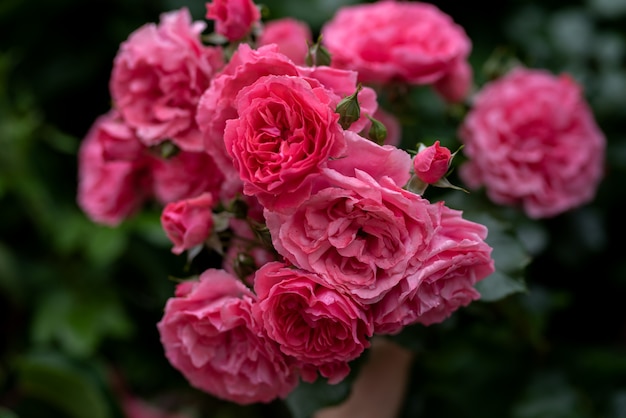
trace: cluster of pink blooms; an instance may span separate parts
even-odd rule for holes
[[[265,402],[288,395],[300,381],[313,382],[321,376],[333,384],[350,374],[349,363],[364,353],[374,335],[397,334],[407,325],[439,323],[480,296],[473,286],[495,270],[485,226],[463,218],[461,211],[429,201],[406,185],[417,179],[424,184],[438,184],[448,172],[453,154],[437,142],[414,156],[399,148],[400,124],[377,103],[377,90],[392,82],[432,86],[442,99],[454,103],[465,99],[471,91],[472,72],[467,60],[472,45],[462,28],[440,10],[427,3],[387,1],[343,8],[322,29],[322,42],[331,57],[330,65],[305,63],[313,45],[311,31],[305,23],[288,18],[265,22],[251,0],[217,0],[207,4],[207,17],[224,44],[202,42],[207,23],[193,20],[186,8],[162,14],[160,22],[139,27],[118,49],[110,82],[113,109],[97,119],[83,142],[79,157],[78,204],[93,221],[114,226],[133,215],[151,198],[163,205],[161,224],[177,255],[218,241],[224,263],[178,285],[158,326],[167,359],[192,385],[217,397],[240,403]],[[586,112],[573,81],[527,70],[495,84],[477,98],[476,107],[461,131],[471,163],[464,172],[470,185],[484,184],[501,203],[523,203],[532,215],[543,215],[589,200],[600,173],[602,137]],[[387,127],[386,143],[372,139],[370,132],[382,121]],[[540,93],[541,104],[533,106],[526,80]],[[563,113],[545,112],[558,102]]]

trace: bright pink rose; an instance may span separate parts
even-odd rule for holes
[[[137,130],[137,135],[146,146],[154,146],[169,138],[181,148],[188,151],[201,151],[203,147],[202,136],[195,122],[195,115],[197,104],[201,95],[208,86],[212,77],[223,66],[221,49],[202,45],[200,36],[206,25],[204,21],[191,22],[191,17],[186,7],[176,11],[162,14],[159,25],[147,24],[132,33],[126,41],[122,43],[116,56],[110,82],[110,89],[113,101],[128,124]]]
[[[238,118],[227,120],[224,135],[224,143],[244,184],[244,194],[255,195],[265,207],[272,209],[292,208],[307,198],[311,191],[313,179],[320,175],[320,168],[326,164],[329,158],[341,156],[346,146],[343,131],[337,122],[338,115],[330,105],[331,98],[325,88],[300,77],[286,76],[267,76],[260,78],[249,86],[242,89],[235,101]]]
[[[328,170],[327,174],[335,186],[326,188],[313,195],[292,214],[284,214],[268,211],[265,214],[275,249],[294,265],[322,276],[329,285],[351,295],[360,302],[370,304],[379,300],[405,277],[410,259],[420,256],[433,237],[438,221],[438,206],[432,205],[424,199],[397,186],[391,179],[384,177],[377,182],[365,172],[357,170],[353,178]]]
[[[521,206],[530,218],[542,218],[554,216],[591,201],[604,174],[605,137],[597,125],[578,84],[568,75],[556,76],[546,71],[534,69],[517,68],[501,78],[486,85],[477,95],[474,103],[459,131],[459,135],[465,145],[464,150],[469,162],[461,167],[460,174],[463,181],[472,188],[484,186],[489,197],[497,204]]]
[[[131,160],[109,160],[104,157],[103,143],[118,141],[113,137],[120,135],[119,142],[132,141],[129,136],[132,132],[119,120],[115,112],[111,111],[97,118],[81,144],[78,156],[78,180],[77,203],[86,215],[94,222],[111,226],[115,226],[136,212],[145,201],[149,194],[149,176],[145,158]]]
[[[419,152],[413,159],[413,163],[415,175],[421,180],[426,183],[431,184],[435,183],[445,176],[448,170],[452,156],[451,152],[448,148],[440,146],[440,142],[438,140],[432,145],[427,147]]]
[[[304,372],[303,378],[309,381],[315,380],[317,374],[316,369],[333,384],[341,381],[349,372],[348,362],[360,356],[369,345],[369,338],[373,333],[372,321],[367,311],[348,296],[327,284],[318,276],[299,269],[294,269],[282,262],[273,262],[265,265],[255,274],[254,288],[259,298],[253,312],[263,324],[270,338],[278,343],[282,352],[297,359]]]
[[[364,82],[386,83],[397,80],[414,84],[430,84],[442,79],[454,68],[459,60],[466,60],[471,50],[471,42],[462,27],[454,23],[451,17],[430,3],[410,2],[381,1],[376,3],[346,6],[340,9],[333,18],[322,27],[322,41],[332,56],[331,66],[355,70],[359,73],[359,79]]]
[[[454,103],[463,101],[469,94],[472,86],[473,78],[473,70],[469,63],[464,59],[458,59],[445,76],[435,82],[433,87],[438,94],[447,102]]]
[[[281,18],[266,23],[257,41],[258,46],[268,45],[273,43],[278,45],[278,50],[298,65],[305,65],[305,59],[309,49],[309,45],[312,41],[312,35],[311,30],[307,23],[293,18]]]
[[[215,31],[229,40],[234,41],[244,38],[261,19],[261,15],[259,9],[252,0],[216,0],[206,4],[207,9],[206,18],[215,22]]]
[[[357,76],[356,72],[326,67],[299,67],[285,55],[280,53],[276,44],[269,44],[253,50],[248,44],[240,44],[230,60],[221,73],[214,78],[210,86],[201,97],[196,117],[197,123],[204,135],[205,149],[214,159],[229,181],[239,180],[239,173],[233,166],[233,161],[224,144],[224,132],[227,120],[239,118],[236,97],[244,88],[249,86],[264,76],[273,75],[299,76],[307,81],[312,87],[322,87],[326,92],[329,107],[334,111],[338,103],[346,96],[354,93],[357,88]],[[350,126],[351,131],[358,132],[368,124],[367,114],[374,114],[378,106],[375,92],[370,88],[364,87],[358,94],[362,117]]]
[[[164,204],[193,197],[205,192],[210,192],[214,197],[221,196],[225,183],[224,176],[209,155],[203,152],[188,152],[182,151],[167,159],[156,157],[151,158],[150,170],[152,175],[154,195],[159,202]]]
[[[189,249],[204,242],[210,234],[213,226],[212,210],[214,203],[211,193],[204,193],[195,197],[184,200],[168,203],[163,210],[160,219],[162,227],[170,241],[174,244],[172,251],[175,254],[180,254],[184,251]]]
[[[229,181],[241,181],[237,171],[233,166],[232,160],[224,145],[224,131],[227,120],[239,117],[234,104],[237,94],[245,87],[251,84],[261,77],[272,74],[298,76],[297,66],[284,55],[278,52],[276,44],[269,45],[254,49],[243,42],[237,49],[230,60],[221,73],[214,78],[209,88],[205,91],[200,100],[197,111],[196,119],[199,127],[203,133],[205,150],[211,155],[220,169]]]
[[[243,283],[222,270],[209,269],[202,274],[197,282],[184,283],[173,298],[167,301],[163,318],[157,325],[166,356],[172,365],[184,375],[191,385],[220,398],[241,404],[272,401],[278,397],[284,397],[294,389],[299,379],[276,343],[267,338],[261,325],[251,314],[256,297]]]
[[[377,334],[393,334],[401,331],[402,327],[416,323],[427,325],[440,322],[450,316],[453,312],[479,298],[480,294],[474,289],[474,285],[494,272],[494,262],[491,256],[492,248],[484,241],[487,235],[487,230],[485,226],[462,218],[462,212],[448,208],[440,202],[441,212],[440,225],[428,246],[422,253],[421,257],[412,259],[409,269],[412,273],[398,286],[373,308]]]

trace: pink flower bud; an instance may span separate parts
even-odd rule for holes
[[[174,245],[172,252],[176,254],[180,254],[184,251],[202,243],[210,234],[213,224],[212,212],[213,200],[211,193],[204,193],[196,197],[167,204],[164,209],[161,216],[161,224],[167,235]]]
[[[424,182],[429,184],[433,184],[440,180],[445,175],[448,170],[451,158],[451,152],[448,148],[440,146],[437,140],[434,144],[424,149],[417,154],[414,159],[414,170],[417,177]]]

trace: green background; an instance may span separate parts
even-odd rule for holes
[[[110,109],[108,81],[116,50],[132,31],[147,22],[156,22],[161,12],[187,6],[196,20],[204,18],[205,2],[129,0],[3,0],[0,4],[0,417],[121,418],[119,388],[168,409],[183,407],[194,417],[277,417],[306,416],[306,412],[343,397],[350,385],[304,387],[286,403],[277,401],[267,405],[237,406],[189,388],[183,378],[165,361],[155,325],[175,284],[169,277],[186,275],[184,260],[171,254],[169,243],[160,228],[158,207],[151,207],[116,229],[93,225],[76,206],[76,155],[80,142],[96,117]],[[396,340],[417,352],[402,417],[626,418],[626,284],[625,229],[626,113],[626,0],[473,2],[434,2],[466,30],[474,45],[470,59],[479,85],[488,79],[495,65],[512,56],[529,66],[570,73],[580,82],[608,142],[606,176],[593,203],[551,219],[532,222],[514,211],[493,207],[478,193],[467,197],[453,194],[448,199],[491,227],[504,277],[492,301],[476,302],[439,326],[409,328]],[[408,99],[419,116],[406,126],[404,144],[441,139],[443,144],[455,144],[456,116],[426,89],[416,89]],[[345,1],[318,0],[305,2],[268,0],[269,19],[292,16],[309,22],[315,33]],[[433,198],[448,198],[435,192]]]

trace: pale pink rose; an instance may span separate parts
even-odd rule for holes
[[[95,120],[81,144],[78,156],[78,179],[77,202],[82,211],[94,222],[114,227],[135,213],[142,205],[149,195],[149,173],[147,169],[146,159],[142,158],[131,160],[109,160],[104,157],[103,143],[111,140],[114,135],[121,134],[120,141],[125,141],[129,139],[130,131],[123,126],[117,117],[116,113],[112,111],[100,116]]]
[[[259,9],[252,0],[215,0],[206,4],[207,12],[205,17],[210,20],[213,20],[215,25],[215,32],[225,37],[231,41],[239,40],[245,37],[252,29],[256,25],[260,22],[261,16]]]
[[[227,120],[224,135],[224,143],[244,184],[244,193],[256,196],[265,208],[283,210],[294,207],[307,198],[310,193],[314,179],[320,176],[320,170],[330,158],[341,156],[346,146],[342,129],[338,123],[338,115],[330,105],[331,96],[319,83],[312,83],[301,77],[271,75],[260,78],[252,84],[242,89],[234,101],[239,118]]]
[[[476,188],[484,186],[490,199],[497,204],[520,206],[530,218],[542,218],[551,217],[591,201],[604,174],[606,139],[598,126],[578,84],[567,74],[556,76],[544,70],[517,68],[501,78],[485,85],[478,94],[459,131],[459,135],[465,146],[463,150],[469,161],[460,168],[460,176],[469,187]]]
[[[272,262],[263,266],[255,275],[254,288],[259,300],[254,307],[254,313],[263,324],[270,338],[278,343],[282,352],[297,359],[299,365],[306,372],[303,376],[307,381],[316,380],[317,370],[333,384],[341,381],[349,372],[348,362],[360,356],[370,344],[369,339],[373,333],[372,321],[367,310],[339,290],[325,283],[319,276],[290,266],[280,262]]]
[[[421,180],[426,183],[431,184],[435,183],[445,176],[448,170],[452,157],[452,153],[448,148],[440,146],[440,141],[436,140],[434,144],[423,149],[416,154],[413,160],[413,164],[415,175]]]
[[[468,61],[464,59],[458,59],[456,63],[452,65],[451,69],[447,72],[445,76],[435,82],[433,86],[434,90],[447,102],[454,103],[463,101],[469,94],[472,86],[473,78],[473,70]]]
[[[285,398],[298,384],[298,377],[288,358],[282,354],[278,345],[267,337],[261,324],[253,317],[252,310],[256,297],[243,283],[222,270],[209,269],[202,273],[198,281],[187,284],[172,298],[167,301],[163,317],[157,325],[166,356],[174,368],[180,371],[191,385],[216,397],[241,404],[260,402],[269,402],[277,398]]]
[[[243,88],[251,84],[261,77],[272,74],[281,75],[298,75],[297,66],[284,55],[278,52],[277,45],[273,44],[254,49],[244,43],[239,45],[231,59],[221,72],[214,78],[209,87],[202,96],[199,103],[196,116],[197,123],[204,136],[204,145],[206,152],[211,155],[222,172],[229,181],[241,181],[237,172],[233,166],[232,160],[224,145],[224,131],[227,120],[238,117],[234,102],[237,95]]]
[[[211,233],[213,225],[212,210],[214,203],[211,193],[203,193],[197,196],[187,199],[169,203],[163,208],[160,219],[161,224],[168,238],[174,245],[171,251],[175,254],[180,254],[186,250],[203,243]]]
[[[152,186],[155,197],[160,203],[164,204],[193,197],[205,192],[210,192],[214,197],[222,196],[223,188],[226,183],[224,176],[209,155],[203,152],[188,152],[182,151],[170,158],[152,157],[150,161],[150,166],[153,182]]]
[[[453,21],[451,17],[430,3],[412,2],[379,1],[374,3],[345,6],[339,9],[333,18],[321,28],[322,42],[331,54],[331,66],[358,71],[360,81],[366,82],[383,83],[398,81],[421,85],[434,83],[447,75],[460,60],[466,60],[471,50],[471,41],[463,29]]]
[[[384,177],[377,181],[365,172],[356,170],[353,178],[328,170],[327,176],[335,184],[314,194],[291,214],[283,214],[266,210],[265,215],[275,248],[290,262],[302,269],[317,273],[325,279],[329,285],[349,294],[362,303],[370,304],[379,300],[406,276],[409,260],[420,256],[433,238],[438,222],[438,208],[419,196],[401,188],[389,178]]]
[[[305,65],[305,59],[309,49],[309,45],[312,41],[312,33],[310,28],[306,22],[291,18],[283,18],[266,22],[261,33],[257,40],[257,45],[261,46],[274,43],[278,45],[278,50],[298,65]]]
[[[441,322],[461,307],[466,306],[481,296],[473,286],[494,272],[494,261],[491,257],[492,248],[485,242],[488,230],[485,226],[462,218],[462,212],[451,209],[440,203],[441,211],[440,225],[429,245],[422,253],[421,257],[411,259],[410,275],[381,301],[373,307],[376,334],[395,334],[402,330],[403,326],[419,323],[426,325]]]
[[[202,136],[195,122],[195,112],[200,96],[209,85],[211,79],[223,65],[221,50],[215,47],[204,46],[199,38],[207,23],[200,21],[192,22],[189,12],[185,7],[179,10],[162,14],[158,25],[146,24],[135,31],[122,43],[116,56],[110,81],[110,90],[114,104],[129,125],[137,130],[137,135],[146,146],[153,146],[169,139],[182,149],[189,151],[201,151],[203,147]]]

